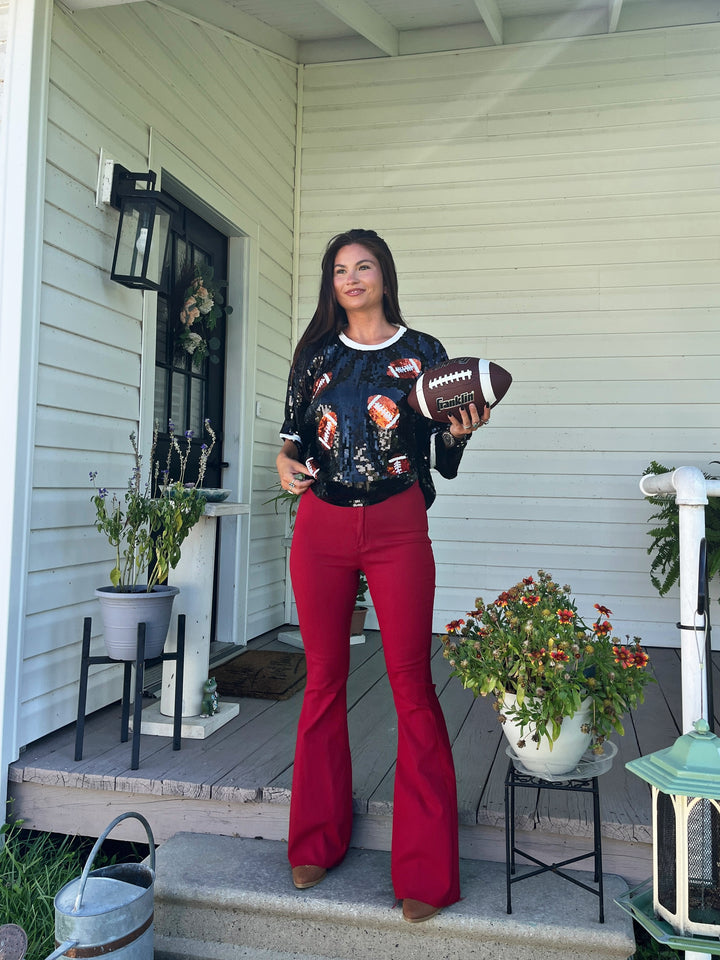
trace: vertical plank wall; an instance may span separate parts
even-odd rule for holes
[[[9,10],[10,0],[0,0],[0,124],[2,123],[4,112],[5,84],[8,31],[9,21]]]
[[[280,367],[286,368],[289,358],[297,70],[291,65],[151,4],[131,4],[71,15],[55,7],[52,50],[37,418],[20,742],[28,742],[74,718],[82,617],[96,612],[93,589],[107,580],[111,559],[106,541],[93,529],[88,472],[97,469],[101,485],[123,491],[132,467],[128,435],[138,422],[142,334],[142,296],[108,279],[118,215],[95,207],[95,192],[101,146],[132,169],[146,169],[150,127],[175,145],[262,225],[259,244],[258,312],[248,320],[257,326],[257,381],[259,394],[275,398]],[[264,510],[253,522],[252,536],[258,545],[250,599],[250,625],[257,634],[282,620],[284,609],[284,552],[281,544],[282,522]],[[274,410],[255,425],[256,486],[264,488],[277,444]],[[95,674],[88,709],[118,697],[118,677],[113,668]]]
[[[719,294],[720,209],[720,26],[701,26],[424,56],[309,66],[305,68],[301,200],[300,328],[313,312],[320,255],[328,237],[350,226],[373,227],[386,237],[397,257],[402,305],[409,324],[441,337],[450,355],[479,355],[506,365],[515,378],[509,395],[468,447],[459,480],[438,482],[440,495],[429,516],[439,564],[435,629],[467,610],[478,593],[488,599],[540,566],[571,585],[583,612],[591,617],[596,600],[612,608],[617,632],[641,635],[650,644],[676,644],[677,593],[660,600],[649,583],[648,520],[651,511],[640,495],[637,481],[652,458],[667,465],[694,464],[704,469],[719,456],[720,376]]]

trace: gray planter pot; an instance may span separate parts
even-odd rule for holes
[[[139,587],[131,592],[118,592],[112,585],[95,589],[95,596],[99,599],[104,630],[104,638],[108,656],[118,660],[134,660],[136,656],[138,623],[144,622],[146,627],[145,658],[149,659],[162,654],[168,631],[174,597],[180,592],[178,587],[157,584],[150,593]]]
[[[355,635],[359,635],[363,633],[364,626],[368,610],[366,607],[360,606],[356,606],[353,611],[351,623],[351,628],[350,632],[351,636]]]

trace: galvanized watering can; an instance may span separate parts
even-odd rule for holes
[[[116,817],[95,843],[80,878],[67,883],[55,896],[55,937],[57,948],[46,960],[55,960],[63,956],[80,960],[112,955],[113,960],[153,960],[153,932],[155,857],[154,841],[150,825],[141,814],[130,812]],[[138,819],[145,828],[150,848],[150,867],[140,864],[115,864],[91,871],[93,861],[103,842],[118,823],[129,817]]]

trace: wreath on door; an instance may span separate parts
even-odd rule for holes
[[[225,305],[223,297],[211,266],[197,264],[183,270],[178,286],[180,293],[180,306],[178,318],[180,328],[177,340],[181,348],[192,357],[193,367],[200,367],[209,354],[209,338],[224,310],[226,314],[232,313],[232,306]]]

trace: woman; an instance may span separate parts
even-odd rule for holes
[[[374,231],[355,229],[332,238],[324,254],[318,307],[296,350],[289,379],[282,448],[276,462],[282,488],[300,497],[290,558],[290,570],[307,660],[307,682],[298,730],[290,810],[289,857],[296,888],[314,887],[342,859],[349,845],[352,823],[352,778],[346,707],[350,625],[360,570],[365,572],[381,631],[386,665],[399,719],[392,844],[392,881],[406,920],[420,923],[459,899],[456,785],[450,743],[429,670],[435,571],[425,512],[436,496],[430,475],[430,444],[434,440],[437,469],[448,479],[455,476],[468,436],[489,419],[489,407],[480,414],[473,403],[445,426],[422,418],[405,401],[419,373],[448,358],[439,340],[408,328],[400,313],[395,266],[388,246]]]

